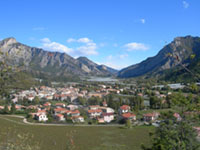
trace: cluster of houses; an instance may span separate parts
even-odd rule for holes
[[[97,120],[98,123],[110,123],[115,120],[116,121],[125,120],[136,121],[136,116],[135,114],[131,112],[131,110],[130,106],[126,105],[121,106],[118,111],[119,112],[115,112],[115,110],[107,106],[107,104],[104,100],[103,105],[104,106],[95,105],[91,105],[87,107],[83,107],[81,108],[87,116],[83,116],[83,112],[81,115],[80,110],[80,106],[78,105],[72,105],[74,104],[67,105],[64,103],[55,103],[54,105],[49,102],[47,102],[42,105],[33,105],[25,106],[17,104],[16,103],[15,107],[17,111],[28,110],[33,110],[29,114],[32,118],[40,122],[44,122],[48,121],[50,115],[54,120],[58,122],[70,120],[74,123],[81,123],[85,122],[86,117],[87,118],[91,120]],[[158,118],[159,114],[159,113],[154,112],[152,113],[144,114],[143,116],[145,121],[147,122],[154,121]],[[0,106],[0,110],[4,110],[4,106]],[[11,110],[11,106],[8,106],[8,110]]]
[[[78,106],[74,105],[67,105],[67,106],[63,103],[56,103],[55,105],[51,105],[51,103],[47,102],[41,106],[43,107],[37,108],[37,111],[33,113],[31,113],[29,114],[33,117],[31,118],[38,120],[40,122],[46,122],[48,119],[47,115],[51,115],[55,121],[62,122],[60,121],[72,120],[72,122],[76,123],[80,123],[84,122],[84,117],[82,117],[80,111],[78,110]]]
[[[75,124],[75,122],[84,123],[86,118],[85,115],[92,120],[97,120],[98,123],[109,123],[113,121],[127,120],[136,121],[137,119],[135,114],[131,112],[131,107],[127,105],[124,105],[119,108],[118,112],[115,112],[115,110],[107,106],[106,100],[104,101],[102,106],[97,105],[93,105],[85,107],[81,106],[85,113],[84,115],[80,113],[80,105],[76,105],[76,101],[78,97],[86,97],[84,98],[97,97],[102,98],[110,93],[114,93],[118,94],[124,90],[117,87],[103,85],[99,85],[99,88],[90,93],[88,90],[80,90],[77,86],[73,86],[62,88],[55,88],[44,86],[32,88],[30,90],[26,90],[13,94],[12,102],[16,103],[16,110],[23,110],[27,109],[36,110],[31,115],[35,120],[46,122],[49,118],[47,116],[51,115],[56,121],[63,121],[72,120]],[[42,105],[35,105],[25,106],[17,104],[19,99],[26,99],[32,101],[37,97],[40,99],[44,99],[48,101]],[[157,120],[160,114],[157,112],[153,112],[151,113],[147,113],[143,115],[143,120],[146,122],[152,122]],[[166,95],[162,94],[158,91],[154,91],[156,96],[159,98],[165,99]],[[175,112],[174,117],[178,120],[182,120],[179,114]],[[53,105],[49,102],[47,102],[51,100],[59,101],[59,102]],[[137,95],[145,98],[146,95],[142,93],[137,93]],[[65,103],[61,101],[67,101],[72,104],[66,106]],[[0,106],[0,110],[5,108],[4,106]],[[53,110],[49,115],[50,109]],[[11,109],[11,106],[8,106],[8,109]],[[168,96],[172,93],[167,93]]]
[[[55,120],[60,122],[61,121],[72,120],[73,123],[82,123],[86,120],[85,119],[81,114],[77,105],[67,105],[67,106],[63,103],[57,103],[53,106],[51,106],[51,103],[47,102],[43,105],[42,109],[37,107],[38,111],[34,113],[30,113],[32,117],[33,118],[41,122],[41,121],[45,122],[48,120],[47,116],[50,109],[50,108],[54,108],[53,111],[52,116]],[[125,120],[136,121],[136,116],[135,114],[131,112],[130,106],[126,105],[121,106],[118,111],[118,113],[115,113],[115,110],[107,106],[106,102],[102,103],[104,104],[103,106],[95,105],[91,105],[84,109],[87,115],[87,118],[95,120],[99,123],[109,123],[113,121],[114,120]],[[147,122],[154,121],[158,118],[160,114],[156,112],[145,114],[143,116],[145,121]]]
[[[110,86],[100,85],[98,90],[90,92],[87,91],[89,90],[81,90],[78,88],[72,86],[64,88],[55,88],[44,86],[42,86],[38,88],[32,88],[29,90],[24,90],[20,92],[16,93],[12,95],[13,97],[12,102],[16,103],[21,99],[26,99],[30,101],[33,101],[35,97],[38,97],[39,99],[54,100],[63,101],[65,100],[71,103],[77,102],[76,101],[78,97],[84,97],[89,98],[95,96],[93,97],[97,97],[102,98],[102,97],[107,95],[112,92],[117,93],[121,93],[119,92],[124,90],[122,89],[115,89]]]

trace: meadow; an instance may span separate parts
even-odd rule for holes
[[[7,139],[11,141],[16,139],[19,135],[28,134],[30,138],[25,141],[31,144],[29,145],[37,145],[43,150],[65,150],[69,149],[78,150],[139,150],[142,143],[149,146],[150,142],[149,132],[153,131],[154,127],[147,126],[143,126],[133,127],[132,129],[128,129],[121,127],[101,127],[103,126],[96,127],[64,126],[37,126],[24,124],[20,118],[16,118],[3,116],[0,116],[0,144]]]

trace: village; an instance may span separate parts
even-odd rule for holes
[[[152,124],[158,126],[160,121],[159,119],[160,111],[153,111],[146,113],[144,113],[138,117],[134,110],[133,111],[134,104],[129,104],[122,100],[122,101],[117,107],[110,105],[110,101],[107,97],[111,94],[120,95],[125,95],[124,92],[127,88],[119,88],[119,86],[107,85],[100,84],[95,90],[88,90],[88,88],[80,88],[80,86],[75,85],[71,85],[67,87],[60,88],[60,87],[55,88],[51,87],[43,86],[31,88],[30,90],[25,90],[12,94],[11,103],[13,104],[7,105],[0,105],[0,110],[2,113],[5,108],[9,111],[15,109],[15,113],[25,113],[27,118],[30,122],[57,123],[63,123],[70,124],[74,123],[85,124],[125,124],[128,120],[133,124],[143,125],[144,124]],[[149,101],[144,101],[143,99],[149,96],[142,94],[145,93],[140,91],[140,93],[135,93],[145,102],[140,102],[144,110],[150,107]],[[160,94],[157,90],[155,93],[158,98],[162,98],[165,103],[166,94]],[[174,113],[174,117],[175,117],[179,120],[181,119],[179,113]],[[129,93],[133,92],[137,90],[130,90],[129,88]],[[91,102],[89,103],[86,102],[91,100]],[[167,94],[171,94],[169,91]],[[84,99],[85,103],[82,102]]]

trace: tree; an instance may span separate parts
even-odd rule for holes
[[[173,105],[177,106],[181,108],[181,113],[182,113],[186,110],[188,109],[190,103],[184,95],[180,92],[178,93],[176,93],[172,95],[172,101]]]
[[[13,115],[16,111],[16,107],[15,103],[12,103],[11,108],[11,112]]]
[[[150,108],[152,109],[156,109],[160,108],[161,104],[161,100],[157,97],[155,96],[151,96],[150,99]]]
[[[132,124],[130,120],[129,119],[127,120],[126,121],[125,127],[129,129],[132,128]]]
[[[200,88],[196,85],[198,84],[192,83],[190,86],[191,91],[194,93],[198,93],[199,89]]]
[[[173,118],[173,113],[168,113],[170,114],[165,114],[164,118],[164,122],[162,122],[158,128],[157,127],[155,133],[151,135],[153,137],[152,142],[152,147],[150,148],[146,148],[146,147],[142,145],[142,148],[145,150],[196,150],[199,148],[199,144],[196,138],[197,135],[191,124],[187,120],[177,121],[177,120],[174,116]]]
[[[5,105],[4,110],[3,108],[3,113],[6,114],[10,113],[9,112],[8,105]]]
[[[113,95],[111,93],[108,98],[108,106],[112,108],[114,108],[114,104],[115,106],[113,99]]]
[[[167,95],[166,99],[167,107],[170,108],[171,108],[172,103],[171,99],[171,95]]]
[[[87,101],[88,100],[84,97],[78,97],[79,104],[81,105],[85,105]]]
[[[34,104],[39,104],[40,102],[40,98],[37,96],[36,96],[33,101]]]
[[[7,88],[9,80],[11,69],[12,68],[8,66],[4,61],[0,61],[0,98],[5,97],[6,97],[10,94],[8,94],[8,90]]]
[[[144,100],[141,96],[137,96],[135,97],[131,97],[129,100],[131,104],[135,111],[142,110],[144,107]]]
[[[91,105],[99,105],[101,100],[99,97],[94,97],[94,96],[88,99],[88,104]]]

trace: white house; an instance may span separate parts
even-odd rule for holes
[[[109,107],[99,107],[99,109],[101,109],[103,113],[114,113],[115,112],[114,109],[113,109]]]
[[[55,106],[58,107],[63,107],[63,108],[67,106],[63,103],[56,103]]]
[[[144,121],[150,122],[148,121],[154,121],[158,118],[160,114],[156,112],[152,112],[154,113],[148,113],[143,115],[143,117]]]
[[[101,115],[102,111],[101,109],[98,109],[94,110],[88,110],[88,116],[91,118],[99,117]]]
[[[79,108],[78,107],[77,105],[67,105],[67,109],[71,110],[75,110]]]
[[[99,109],[100,106],[98,105],[90,105],[89,108],[91,110],[95,110]]]
[[[44,113],[38,113],[40,114],[35,114],[35,119],[39,121],[39,122],[43,122],[41,121],[46,122],[48,120],[47,115]]]
[[[126,105],[124,105],[120,107],[119,110],[119,114],[128,113],[130,110],[130,106]]]
[[[31,95],[27,97],[29,101],[33,101],[35,97]]]
[[[83,123],[84,122],[84,118],[81,116],[76,116],[72,117],[73,124],[74,123]]]
[[[103,117],[104,122],[108,123],[112,121],[113,119],[114,121],[114,114],[112,113],[102,113],[101,116],[102,119]]]
[[[75,111],[71,111],[71,115],[72,117],[75,116],[79,116],[80,114],[79,110],[73,110]]]
[[[56,120],[59,121],[65,121],[64,115],[60,114],[56,114],[55,117]]]
[[[18,101],[18,97],[16,97],[12,99],[13,104],[14,103],[17,103]]]

